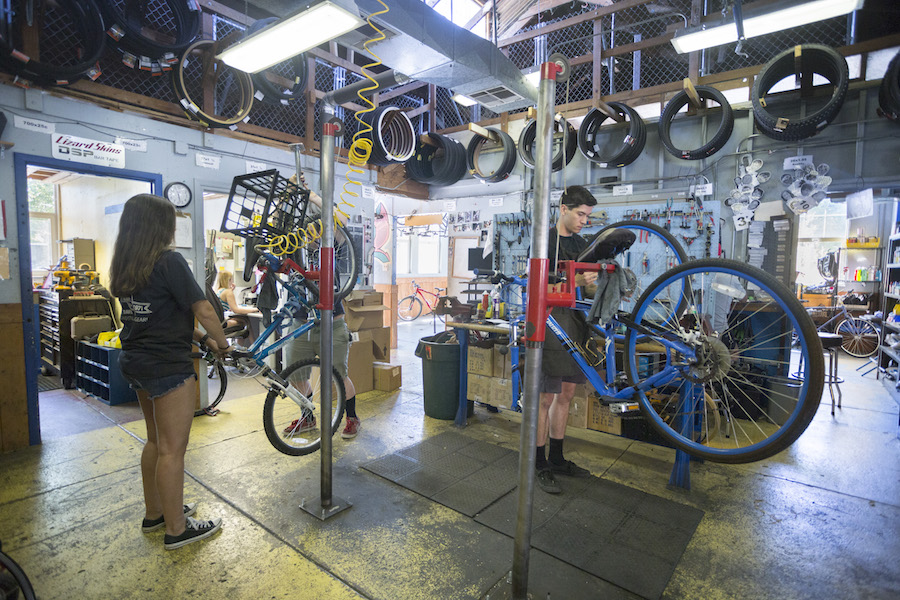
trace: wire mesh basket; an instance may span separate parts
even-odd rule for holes
[[[304,220],[308,206],[309,192],[280,175],[276,169],[236,176],[233,181],[220,230],[242,237],[267,239],[286,234],[300,227]]]

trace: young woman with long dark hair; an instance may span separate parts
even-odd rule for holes
[[[110,270],[111,292],[121,301],[123,329],[119,337],[123,349],[119,363],[122,373],[136,391],[147,426],[147,441],[140,462],[146,508],[142,529],[146,533],[165,527],[164,548],[174,549],[213,535],[221,526],[221,519],[202,521],[191,518],[197,505],[183,503],[184,459],[194,412],[196,376],[190,354],[192,339],[201,341],[222,355],[231,350],[213,308],[195,279],[185,259],[171,248],[175,232],[175,209],[167,200],[151,194],[139,194],[128,200],[123,209]],[[195,316],[207,333],[203,334],[193,326]]]

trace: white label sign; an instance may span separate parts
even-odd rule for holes
[[[246,173],[254,173],[263,171],[267,170],[267,165],[263,162],[247,160],[245,162]]]
[[[633,184],[627,184],[625,185],[621,185],[613,186],[613,196],[623,196],[632,195],[633,191]]]
[[[218,156],[208,155],[197,153],[195,156],[195,162],[197,167],[207,168],[217,170],[219,169],[221,157]]]
[[[31,118],[15,115],[14,120],[15,127],[43,133],[51,134],[55,133],[55,124]]]
[[[362,198],[373,199],[375,196],[375,190],[373,186],[362,185]]]
[[[708,196],[712,195],[713,191],[713,187],[711,183],[706,183],[708,184],[703,184],[692,186],[691,191],[694,194],[698,196]]]
[[[502,207],[503,205],[503,199],[502,197],[500,198],[491,198],[489,201],[489,205],[492,207]]]
[[[447,212],[451,212],[456,211],[456,207],[457,205],[455,200],[451,201],[444,201],[443,203],[444,211]]]
[[[147,152],[147,140],[136,140],[121,138],[116,137],[116,143],[122,145],[126,150],[140,152]]]
[[[735,230],[738,231],[745,230],[749,228],[754,216],[753,212],[749,211],[741,211],[733,215]]]
[[[813,155],[802,155],[800,156],[795,156],[784,159],[783,168],[786,171],[791,171],[798,168],[803,168],[808,165],[813,165]]]
[[[54,134],[51,143],[51,152],[53,157],[63,160],[121,168],[125,167],[125,149],[122,145],[76,137],[63,134]]]

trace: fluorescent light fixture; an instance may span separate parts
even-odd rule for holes
[[[256,73],[282,62],[309,49],[340,36],[361,26],[364,22],[352,2],[348,3],[346,8],[333,0],[325,0],[293,13],[224,50],[217,58],[236,69],[250,73]]]
[[[751,38],[824,20],[847,14],[862,8],[865,0],[817,0],[807,1],[791,0],[770,4],[764,8],[754,9],[751,4],[743,10],[743,26],[745,38]],[[697,27],[679,30],[671,41],[677,53],[686,53],[738,41],[737,26],[732,18],[725,21],[720,20]]]
[[[456,94],[452,95],[452,100],[463,106],[467,107],[476,105],[478,102],[471,98],[462,94]]]

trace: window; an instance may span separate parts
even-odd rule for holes
[[[448,239],[439,232],[441,226],[435,225],[398,229],[397,234],[397,246],[395,258],[397,275],[420,276],[425,275],[443,275],[446,271],[448,248]]]
[[[797,268],[797,282],[808,286],[822,284],[825,278],[818,272],[817,260],[830,252],[843,246],[846,238],[848,224],[846,218],[846,204],[833,202],[827,198],[815,208],[801,215],[799,219],[796,270]]]
[[[55,185],[30,178],[27,182],[30,223],[31,263],[33,272],[38,272],[42,275],[58,261],[58,234]]]

